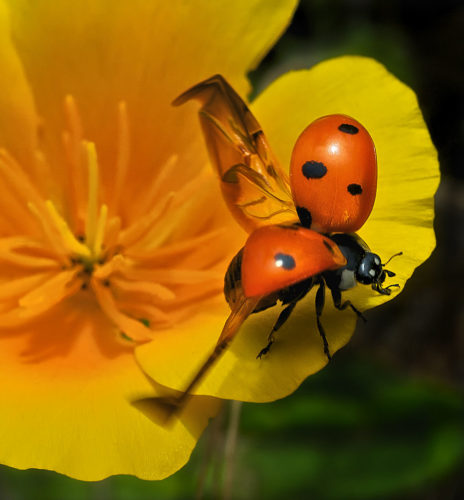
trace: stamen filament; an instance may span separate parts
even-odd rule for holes
[[[113,214],[118,212],[122,189],[125,181],[128,169],[130,157],[130,136],[129,123],[127,111],[127,106],[125,102],[121,101],[118,107],[118,139],[117,143],[118,147],[115,173],[114,188],[111,206]]]
[[[165,268],[161,269],[132,269],[127,274],[127,276],[134,280],[149,279],[150,282],[176,284],[199,284],[208,281],[215,281],[222,282],[223,276],[223,271],[211,269],[207,269],[203,270],[199,269],[185,269],[175,268],[169,269]]]
[[[192,208],[195,204],[197,199],[195,195],[202,187],[209,177],[204,170],[202,173],[187,183],[180,189],[169,195],[174,196],[172,207],[170,209],[169,218],[164,217],[160,218],[154,223],[150,224],[149,230],[137,244],[138,246],[143,245],[151,249],[157,248],[167,241],[173,232],[181,226],[181,221],[187,217],[191,218]]]
[[[78,269],[69,270],[63,271],[55,275],[25,295],[19,300],[19,304],[21,307],[34,308],[43,304],[48,303],[53,304],[60,300],[65,294],[70,284],[75,278],[79,271]]]
[[[30,202],[27,205],[30,211],[36,218],[39,222],[44,234],[50,243],[57,253],[58,257],[62,263],[66,264],[69,262],[66,256],[66,249],[63,242],[56,236],[58,236],[55,232],[56,227],[50,219],[50,215],[48,210],[43,213],[40,212],[37,206],[34,203]]]
[[[50,259],[43,257],[38,257],[26,255],[22,255],[14,252],[9,251],[5,251],[0,249],[0,261],[5,261],[23,268],[50,269],[54,269],[60,266],[56,259]]]
[[[143,260],[147,263],[153,261],[158,261],[161,259],[176,257],[184,253],[190,252],[194,249],[200,248],[209,242],[214,242],[226,233],[225,228],[221,228],[198,236],[196,236],[165,245],[155,251],[144,248],[137,249],[131,248],[127,249],[126,254],[136,260]]]
[[[75,276],[68,275],[68,280],[63,280],[58,273],[55,278],[59,277],[58,282],[59,288],[56,282],[51,284],[49,289],[53,292],[45,297],[48,300],[32,300],[29,305],[27,299],[25,300],[27,307],[20,306],[10,311],[0,314],[0,328],[5,327],[17,327],[32,320],[45,313],[68,297],[73,295],[80,289],[81,285],[80,280],[75,279]]]
[[[69,165],[69,175],[67,175],[65,181],[67,181],[68,202],[70,205],[71,226],[73,230],[77,230],[79,216],[81,215],[84,206],[85,198],[84,176],[82,167],[83,163],[82,138],[83,134],[81,122],[75,99],[70,95],[66,95],[64,103],[64,108],[68,130],[63,133],[63,142]]]
[[[10,280],[0,283],[0,300],[5,301],[13,299],[24,294],[28,291],[37,286],[43,282],[45,278],[53,276],[50,272],[43,273],[43,272],[28,276]]]
[[[167,208],[174,198],[175,193],[169,193],[160,201],[155,205],[151,211],[120,233],[120,237],[118,239],[118,243],[123,246],[126,247],[133,245],[149,231],[156,221],[167,209]]]
[[[95,145],[90,142],[86,142],[85,147],[87,155],[88,179],[88,198],[86,224],[86,243],[89,248],[94,248],[98,213],[98,194],[99,182],[98,163]]]
[[[69,250],[72,253],[86,257],[91,258],[91,253],[88,247],[84,244],[78,241],[63,218],[58,212],[56,208],[51,200],[47,200],[45,203],[51,218],[54,223],[57,230],[62,238],[63,242]]]
[[[107,224],[106,229],[106,233],[104,238],[105,240],[105,245],[106,249],[115,251],[115,247],[118,239],[121,227],[121,221],[120,217],[115,216],[110,218]]]
[[[107,205],[103,204],[100,209],[100,212],[97,223],[95,238],[93,249],[93,255],[98,258],[102,250],[102,246],[104,238],[108,209]]]
[[[7,151],[0,149],[0,170],[5,177],[9,182],[14,190],[22,200],[29,200],[38,206],[43,202],[42,198],[28,177],[23,171],[20,165],[9,155]]]
[[[157,299],[164,300],[172,300],[175,298],[175,294],[168,288],[158,283],[143,281],[140,280],[134,281],[125,280],[120,278],[112,278],[111,283],[119,289],[124,292],[142,293],[150,295]]]
[[[126,310],[138,313],[142,317],[149,319],[150,323],[154,323],[161,324],[165,327],[171,326],[173,322],[170,314],[165,312],[159,308],[150,304],[144,303],[138,300],[131,302],[120,302],[118,307],[122,310]]]
[[[159,198],[162,187],[166,185],[168,179],[172,174],[174,165],[178,162],[178,155],[173,154],[165,162],[158,171],[156,176],[150,186],[146,186],[145,191],[145,195],[142,200],[140,200],[137,212],[139,216],[145,214],[156,202],[157,198]]]
[[[96,267],[94,271],[94,277],[100,280],[104,280],[108,278],[111,274],[122,270],[127,264],[126,259],[122,255],[118,254],[104,264]]]
[[[128,316],[120,311],[116,304],[113,296],[109,288],[104,286],[97,280],[92,280],[91,283],[92,287],[102,310],[108,317],[120,330],[121,334],[125,334],[135,341],[141,342],[150,341],[153,337],[153,332],[139,321]]]

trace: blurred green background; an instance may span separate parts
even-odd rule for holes
[[[402,80],[414,88],[439,154],[443,177],[436,199],[437,248],[430,259],[414,274],[403,293],[383,307],[367,313],[368,323],[359,325],[353,341],[337,355],[329,367],[307,380],[293,396],[271,404],[228,405],[204,434],[189,464],[174,476],[161,482],[147,482],[123,475],[95,483],[83,483],[48,471],[21,471],[0,467],[0,500],[45,499],[145,499],[176,500],[194,498],[217,499],[395,499],[456,500],[464,498],[464,296],[463,292],[464,244],[464,170],[462,163],[464,66],[463,61],[464,5],[458,1],[303,0],[288,31],[250,77],[256,94],[279,75],[291,69],[306,68],[326,58],[344,54],[360,54],[376,58]],[[234,451],[233,429],[240,415]]]

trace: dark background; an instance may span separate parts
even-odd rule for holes
[[[464,498],[464,299],[462,286],[464,275],[464,170],[463,166],[464,4],[458,1],[303,0],[288,31],[250,77],[257,93],[279,75],[291,69],[307,68],[322,60],[347,53],[375,57],[416,92],[440,160],[442,181],[436,196],[436,250],[407,283],[405,290],[388,304],[367,313],[368,323],[359,325],[352,342],[335,356],[333,364],[307,380],[297,392],[284,400],[265,405],[249,404],[227,408],[206,432],[187,467],[163,482],[148,482],[122,476],[95,483],[83,483],[47,471],[18,471],[4,467],[0,468],[0,499],[182,499],[195,498],[268,499],[393,499],[456,500]],[[231,420],[242,411],[235,451],[231,447]],[[224,447],[229,435],[229,456],[224,461]]]

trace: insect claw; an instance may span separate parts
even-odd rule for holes
[[[260,351],[256,357],[256,359],[261,359],[262,357],[263,356],[268,354],[272,345],[274,342],[275,341],[270,341],[267,345],[266,347],[265,347]]]

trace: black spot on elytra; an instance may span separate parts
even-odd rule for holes
[[[294,269],[296,264],[294,258],[290,255],[282,253],[279,253],[274,256],[277,265],[282,268],[288,270]]]
[[[323,177],[327,172],[327,167],[323,163],[311,160],[313,161],[308,161],[303,164],[302,168],[302,172],[304,176],[308,179],[318,179]]]
[[[350,124],[341,124],[338,128],[340,131],[349,134],[354,135],[358,133],[359,131],[360,130],[356,127]]]
[[[333,254],[334,254],[334,249],[332,247],[327,241],[323,240],[323,243],[326,248]]]
[[[354,196],[354,195],[358,195],[362,194],[363,191],[361,185],[357,184],[351,184],[347,186],[347,189],[350,194]]]
[[[303,207],[301,207],[297,206],[296,208],[298,216],[303,227],[310,229],[312,222],[312,217],[310,211]]]

